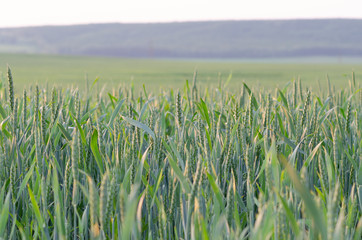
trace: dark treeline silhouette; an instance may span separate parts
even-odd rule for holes
[[[9,52],[38,53],[52,54],[128,57],[217,58],[249,58],[272,57],[323,56],[362,56],[362,20],[352,19],[324,19],[320,20],[296,20],[244,21],[217,21],[195,22],[136,24],[98,24],[63,26],[30,27],[22,28],[6,28],[0,29],[0,52]]]

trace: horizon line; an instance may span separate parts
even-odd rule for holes
[[[84,22],[72,23],[56,24],[58,23],[52,24],[26,25],[12,26],[0,26],[0,29],[5,29],[26,28],[50,27],[64,27],[71,26],[92,25],[115,24],[131,25],[164,24],[190,23],[213,22],[236,22],[267,21],[301,21],[312,20],[310,21],[317,20],[362,20],[362,18],[352,17],[327,17],[329,18],[324,17],[318,18],[320,17],[315,17],[311,18],[279,18],[271,19],[273,18],[247,19],[221,19],[199,20],[183,20],[161,21],[136,21],[132,22],[112,21]]]

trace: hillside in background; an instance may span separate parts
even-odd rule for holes
[[[362,56],[362,20],[330,19],[326,20],[300,20],[256,21],[224,21],[169,23],[135,24],[93,24],[87,25],[10,28],[0,29],[0,52],[35,53],[52,54],[130,57],[160,57],[183,58],[246,58],[279,57],[324,56],[343,57],[347,56],[358,57]]]

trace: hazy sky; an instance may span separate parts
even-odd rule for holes
[[[182,21],[207,20],[227,20],[231,19],[235,20],[248,19],[284,19],[307,18],[362,18],[362,0],[255,0],[180,0],[176,1],[172,0],[60,0],[56,1],[52,0],[0,0],[0,27],[44,25],[53,25],[106,22],[159,22]]]

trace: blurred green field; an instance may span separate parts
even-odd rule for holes
[[[36,83],[43,86],[48,83],[50,87],[54,85],[64,87],[78,86],[82,91],[86,85],[86,75],[90,84],[99,77],[99,87],[109,89],[113,87],[117,87],[121,84],[129,84],[133,81],[136,89],[145,84],[148,90],[156,91],[162,88],[179,88],[183,86],[186,79],[192,80],[194,69],[198,71],[198,82],[208,86],[217,86],[220,78],[225,82],[231,72],[233,76],[227,87],[232,90],[240,89],[241,83],[244,81],[252,87],[271,89],[282,87],[293,79],[301,77],[303,86],[320,89],[326,87],[326,75],[328,74],[331,82],[336,88],[345,87],[348,83],[353,70],[359,83],[362,72],[362,64],[357,62],[340,63],[326,60],[306,60],[302,61],[288,60],[275,61],[271,60],[248,61],[242,60],[198,60],[192,59],[188,60],[160,59],[133,59],[65,56],[33,55],[7,54],[0,54],[0,74],[5,81],[6,77],[6,67],[8,63],[12,70],[17,91],[22,92],[22,89]]]

